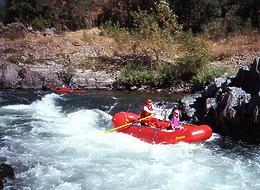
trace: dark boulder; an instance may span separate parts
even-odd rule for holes
[[[202,95],[197,93],[198,94],[195,94],[183,97],[180,101],[180,106],[183,111],[182,118],[183,120],[187,120],[191,122],[197,123],[199,120],[203,115],[203,110],[199,108],[203,107],[203,104]]]
[[[232,86],[235,86],[240,87],[248,93],[252,95],[257,95],[260,90],[260,57],[257,58],[256,57],[251,65],[247,65],[241,68],[238,72],[236,76],[233,80],[232,82]]]
[[[213,131],[218,132],[223,135],[233,137],[234,139],[241,140],[253,143],[260,143],[260,65],[259,58],[256,58],[251,65],[241,68],[234,78],[223,77],[215,79],[213,83],[206,87],[201,96],[197,94],[183,98],[180,103],[183,107],[183,114],[186,120],[188,120],[199,123],[205,123],[210,125],[213,129]]]
[[[231,136],[237,139],[241,139],[246,140],[250,135],[250,133],[245,131],[245,126],[244,124],[249,115],[251,115],[250,109],[248,109],[251,99],[251,95],[246,93],[245,91],[240,88],[234,87],[228,87],[213,100],[215,100],[213,104],[209,101],[206,101],[206,107],[209,109],[205,110],[205,115],[201,122],[206,121],[213,127],[214,131],[219,132],[224,135]]]
[[[3,186],[4,181],[5,183],[5,178],[8,178],[12,180],[15,178],[15,172],[13,168],[9,165],[5,163],[1,163],[0,166],[0,189],[1,189],[5,188]]]
[[[224,89],[229,86],[230,82],[231,84],[231,79],[227,78],[229,77],[224,76],[222,77],[216,78],[212,84],[205,87],[205,89],[203,93],[203,96],[207,98],[211,98],[216,97],[217,92],[219,92],[219,93]]]

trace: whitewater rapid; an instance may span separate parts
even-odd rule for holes
[[[99,109],[78,108],[71,111],[65,111],[58,101],[68,98],[61,95],[49,94],[29,104],[4,105],[0,109],[0,130],[4,145],[0,150],[0,155],[4,157],[7,163],[15,167],[16,173],[16,181],[7,183],[7,188],[13,188],[29,190],[82,190],[125,189],[184,190],[190,190],[210,189],[219,190],[228,189],[232,190],[243,189],[255,190],[260,189],[260,159],[258,148],[251,150],[252,155],[242,154],[249,148],[241,145],[241,149],[235,150],[223,147],[218,141],[222,138],[215,134],[207,142],[196,144],[188,144],[182,143],[175,145],[151,145],[125,134],[117,133],[103,133],[104,130],[111,128],[111,116],[109,112],[118,102],[117,98],[111,97],[114,102],[105,112]]]

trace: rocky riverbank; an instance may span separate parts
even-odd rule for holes
[[[111,39],[103,39],[99,35],[100,31],[97,29],[88,30],[90,38],[89,41],[83,39],[84,33],[81,31],[59,34],[53,29],[47,29],[42,32],[29,30],[22,25],[9,25],[0,29],[0,49],[0,88],[25,89],[52,89],[60,86],[69,78],[73,75],[73,81],[83,87],[88,88],[111,89],[118,72],[113,70],[113,65],[105,69],[99,68],[95,62],[97,58],[107,58],[113,56],[110,50],[110,46],[114,41]],[[85,66],[84,69],[80,69],[81,65]]]
[[[112,90],[110,89],[123,89],[125,88],[116,84],[116,79],[124,65],[126,56],[119,55],[116,43],[114,39],[102,35],[101,30],[95,28],[87,30],[83,30],[72,32],[59,33],[54,28],[45,30],[41,32],[35,31],[31,28],[26,28],[21,24],[16,23],[5,26],[0,24],[0,88],[23,89],[54,89],[61,86],[73,77],[73,81],[83,88]],[[228,59],[222,58],[222,62],[216,61],[211,62],[215,65],[225,64],[234,69],[238,70],[241,65],[252,61],[252,57],[260,54],[255,47],[250,53],[238,51]],[[176,83],[176,85],[167,89],[152,89],[147,86],[137,87],[133,86],[128,89],[133,90],[147,91],[152,90],[159,92],[173,93],[181,91],[191,91],[190,84]],[[215,44],[211,46],[213,51],[219,52]],[[257,40],[256,44],[260,43]]]

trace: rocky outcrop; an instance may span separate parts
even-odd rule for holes
[[[23,89],[54,89],[62,86],[62,84],[67,83],[71,80],[80,86],[84,88],[99,89],[112,89],[118,73],[108,73],[105,71],[81,70],[75,70],[69,74],[64,69],[62,62],[56,62],[47,60],[40,63],[35,63],[34,65],[16,64],[0,59],[0,88]]]
[[[203,116],[203,112],[202,109],[198,109],[203,105],[202,99],[202,95],[198,93],[197,94],[189,95],[182,98],[180,103],[181,103],[182,110],[184,110],[182,117],[182,119],[191,121],[193,123],[197,123],[202,116]]]
[[[251,65],[245,66],[238,71],[236,77],[230,78],[224,77],[218,78],[211,84],[205,88],[204,92],[200,95],[185,97],[180,101],[182,106],[183,106],[185,119],[195,121],[199,123],[207,123],[212,127],[215,132],[218,132],[224,135],[230,136],[236,139],[254,143],[260,143],[260,58],[256,58]]]
[[[21,88],[26,89],[30,88],[35,89],[40,89],[43,87],[44,81],[44,77],[40,75],[40,73],[32,71],[30,69],[11,63],[7,61],[0,61],[0,88],[9,88],[14,89]]]
[[[0,166],[0,189],[3,189],[4,187],[4,183],[6,178],[8,178],[12,180],[15,178],[15,172],[13,168],[9,165],[5,163],[1,163]]]
[[[10,64],[6,61],[0,61],[0,70],[3,72],[0,72],[0,79],[1,77],[0,83],[0,87],[2,87],[6,86],[8,89],[8,87],[12,87],[16,85],[17,85],[18,81],[16,80],[16,76],[18,76],[18,66],[14,65],[15,64]]]
[[[251,95],[256,95],[259,93],[260,89],[260,57],[259,57],[255,59],[251,65],[244,66],[243,68],[238,71],[237,75],[233,80],[232,85],[239,87],[240,87],[248,93],[253,94]]]
[[[24,38],[28,32],[28,29],[21,23],[12,23],[5,26],[2,24],[0,24],[0,37],[3,38],[10,38],[8,39],[13,40],[19,38]]]

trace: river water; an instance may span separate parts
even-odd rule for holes
[[[80,94],[72,94],[58,95],[50,92],[32,91],[0,91],[0,161],[5,162],[13,166],[16,172],[16,180],[6,182],[6,189],[45,190],[149,190],[237,190],[241,189],[260,190],[260,146],[246,144],[239,142],[235,142],[215,134],[209,140],[197,144],[155,145],[148,144],[128,135],[119,133],[101,133],[105,130],[111,128],[111,118],[114,113],[121,111],[139,112],[141,103],[149,96],[158,101],[173,101],[177,97],[151,94],[144,94],[120,92],[96,91],[90,91]]]

